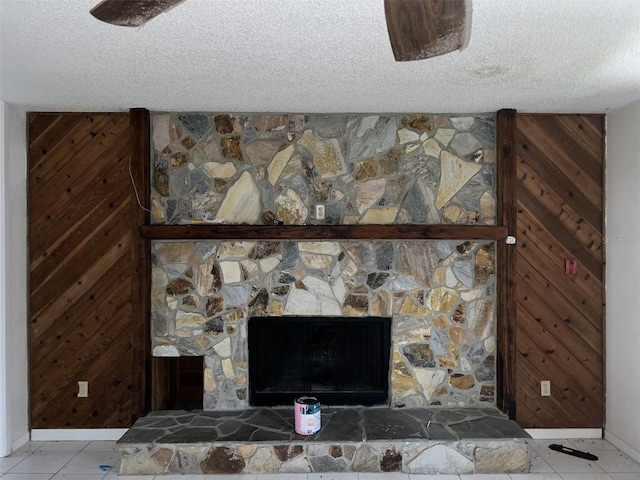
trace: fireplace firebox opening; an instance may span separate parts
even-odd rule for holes
[[[248,322],[249,376],[249,401],[252,406],[266,406],[289,405],[299,396],[314,395],[323,405],[361,405],[368,406],[389,404],[389,378],[391,318],[381,317],[312,317],[297,316],[293,317],[251,317]]]

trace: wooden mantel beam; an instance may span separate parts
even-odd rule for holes
[[[153,240],[371,240],[375,239],[386,240],[504,240],[507,235],[507,226],[451,225],[204,225],[147,225],[139,227],[142,238]]]

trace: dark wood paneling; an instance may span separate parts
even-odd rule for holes
[[[129,175],[130,138],[128,114],[46,114],[34,113],[29,116],[29,177],[28,181],[30,290],[29,344],[30,348],[30,408],[32,428],[97,428],[130,426],[132,415],[133,369],[132,360],[132,330],[133,250],[133,197]],[[77,398],[78,381],[89,381],[88,398]]]
[[[150,113],[144,109],[132,109],[130,113],[132,138],[131,175],[135,186],[136,202],[134,209],[132,227],[134,231],[134,275],[136,280],[135,288],[132,294],[132,303],[134,315],[133,334],[133,355],[134,371],[133,375],[135,388],[133,396],[132,421],[146,414],[151,405],[151,388],[152,380],[150,319],[151,311],[151,252],[150,241],[142,237],[139,228],[149,223],[150,184],[149,186],[151,153],[150,138]]]
[[[604,117],[596,115],[517,115],[517,205],[516,304],[517,312],[516,330],[517,422],[526,428],[602,428],[604,416],[603,342],[603,272],[604,260],[602,246],[603,212]],[[578,275],[564,275],[564,259],[577,259]],[[540,380],[551,380],[551,397],[541,397]]]
[[[513,419],[516,417],[515,332],[516,313],[515,306],[515,245],[508,244],[503,240],[497,243],[497,274],[498,286],[497,327],[497,405]],[[516,228],[516,174],[517,170],[516,157],[516,110],[500,110],[497,115],[496,131],[497,141],[497,217],[508,235],[515,236]]]

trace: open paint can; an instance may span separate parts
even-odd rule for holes
[[[321,411],[320,404],[316,397],[305,397],[298,397],[294,402],[295,416],[295,432],[301,435],[311,435],[316,433],[320,430],[321,424]]]

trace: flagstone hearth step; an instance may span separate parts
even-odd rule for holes
[[[295,433],[293,408],[257,408],[239,411],[156,411],[142,418],[118,441],[122,458],[120,475],[165,474],[256,473],[367,472],[448,473],[452,474],[491,473],[521,473],[529,471],[529,455],[525,440],[530,437],[523,429],[496,409],[450,408],[419,408],[397,409],[352,407],[322,409],[322,427],[316,435],[303,436]]]

